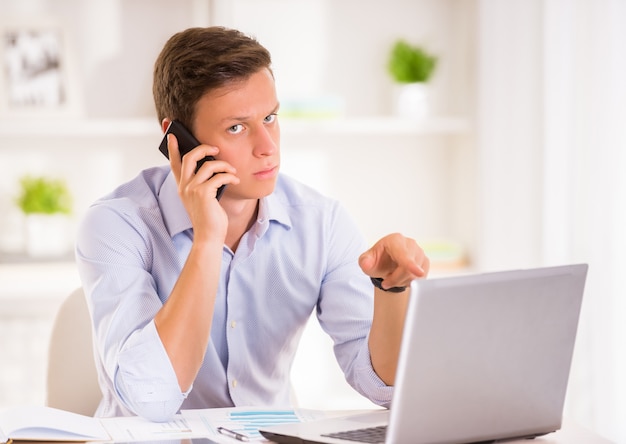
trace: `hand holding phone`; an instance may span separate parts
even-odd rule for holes
[[[190,151],[201,144],[182,123],[174,119],[169,125],[164,135],[164,137],[159,147],[159,151],[165,155],[169,160],[167,136],[171,133],[174,134],[177,140],[181,158]],[[207,161],[215,160],[214,156],[206,156],[198,162],[195,171],[196,173],[203,164]],[[219,200],[226,186],[227,185],[221,185],[217,191],[216,199]]]

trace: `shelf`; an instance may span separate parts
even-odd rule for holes
[[[311,119],[297,119],[285,118],[280,120],[281,128],[284,135],[337,134],[369,134],[392,135],[447,134],[461,134],[470,130],[470,124],[466,119],[458,117],[435,117],[419,122],[391,117],[364,117],[362,118]],[[155,119],[143,118],[145,119],[95,119],[49,120],[35,123],[26,120],[6,121],[0,123],[0,137],[135,137],[148,136],[158,138],[161,133]]]
[[[52,119],[36,122],[25,120],[5,121],[0,123],[0,137],[46,137],[51,136],[74,137],[90,136],[104,137],[108,136],[113,137],[159,136],[161,132],[156,119],[76,119],[56,120]]]
[[[304,134],[308,135],[312,133],[333,134],[368,134],[391,135],[450,134],[462,134],[470,131],[470,125],[467,119],[459,117],[435,117],[419,121],[415,121],[388,116],[382,117],[343,118],[323,120],[287,119],[281,119],[281,129],[284,134]]]
[[[82,285],[74,262],[68,261],[64,262],[55,261],[51,262],[0,264],[0,280],[3,284],[0,288],[0,318],[10,319],[15,317],[28,318],[35,318],[48,317],[54,313],[64,298],[73,290]]]

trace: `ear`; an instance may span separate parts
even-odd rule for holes
[[[162,132],[165,133],[171,122],[171,119],[167,118],[164,118],[161,123],[162,128]]]

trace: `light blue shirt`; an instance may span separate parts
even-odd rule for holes
[[[194,237],[191,222],[177,193],[175,181],[168,166],[150,168],[92,205],[79,228],[76,251],[77,263],[93,320],[96,361],[103,398],[96,416],[139,415],[155,421],[167,420],[180,409],[241,406],[284,406],[290,403],[290,370],[303,328],[314,309],[322,327],[333,339],[336,358],[348,381],[357,391],[379,405],[388,406],[393,392],[373,371],[367,344],[373,311],[373,289],[369,279],[358,266],[358,256],[368,248],[363,237],[345,210],[335,201],[284,175],[280,174],[274,193],[260,200],[257,220],[241,240],[235,254],[225,245],[222,255],[221,275],[216,299],[210,339],[204,361],[191,389],[186,393],[181,393],[175,373],[154,326],[154,317],[167,299],[187,258]]]

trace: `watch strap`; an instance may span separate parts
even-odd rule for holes
[[[382,287],[383,278],[379,278],[371,277],[372,284],[377,288],[387,292],[394,293],[399,293],[404,292],[407,288],[406,286],[402,287],[392,287],[386,289]]]

